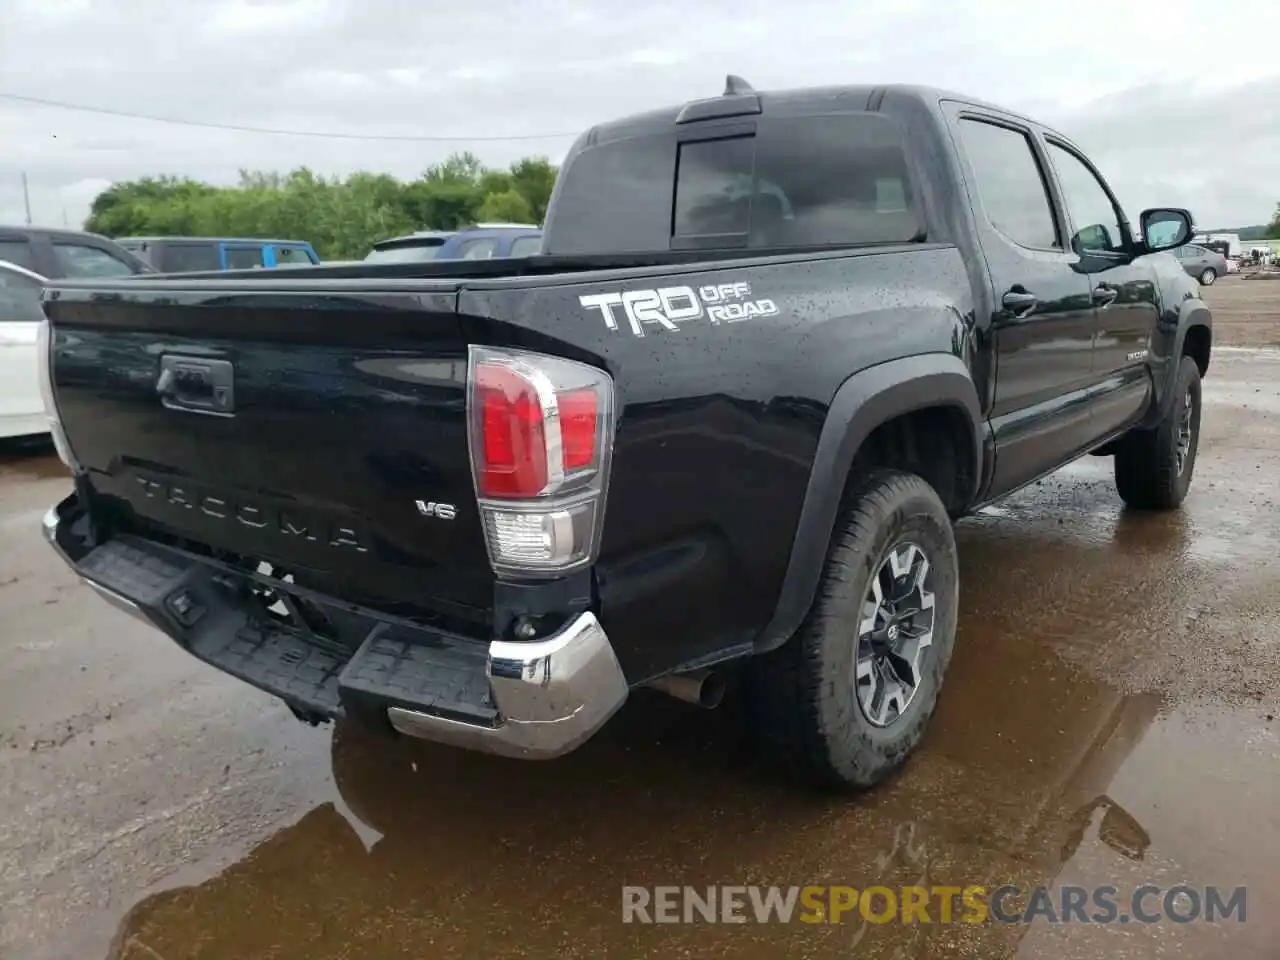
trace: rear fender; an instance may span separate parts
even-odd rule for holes
[[[770,622],[754,642],[755,652],[762,653],[777,648],[798,630],[813,602],[828,553],[847,478],[857,451],[877,427],[899,416],[930,407],[952,406],[963,412],[968,426],[974,466],[970,488],[962,492],[966,503],[975,499],[983,471],[982,416],[975,385],[965,363],[953,355],[937,353],[904,358],[877,365],[848,378],[839,388],[830,405],[820,437],[778,605]]]

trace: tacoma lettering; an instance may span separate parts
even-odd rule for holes
[[[139,475],[136,480],[144,498],[161,503],[171,508],[185,510],[198,509],[205,516],[215,520],[231,521],[253,530],[313,543],[323,543],[330,547],[364,553],[369,551],[360,532],[348,522],[325,523],[319,518],[290,508],[277,508],[267,504],[233,500],[196,490],[191,484],[171,484]]]

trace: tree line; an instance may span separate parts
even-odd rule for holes
[[[95,197],[84,229],[111,237],[176,235],[279,238],[309,240],[323,259],[360,259],[381,239],[425,229],[453,229],[471,223],[491,221],[542,223],[558,169],[545,157],[526,157],[501,170],[487,167],[472,153],[456,153],[408,183],[386,174],[361,172],[342,178],[320,176],[306,167],[286,173],[241,170],[237,186],[216,186],[187,178],[164,176],[116,183]]]

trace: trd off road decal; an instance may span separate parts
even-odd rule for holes
[[[581,306],[590,310],[598,310],[609,330],[619,330],[619,319],[624,317],[635,337],[645,336],[645,324],[675,332],[681,323],[705,318],[715,325],[731,323],[778,314],[778,307],[772,299],[753,299],[750,283],[739,281],[697,287],[685,286],[670,286],[652,289],[634,289],[617,292],[579,296]]]

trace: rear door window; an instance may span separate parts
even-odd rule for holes
[[[233,246],[227,245],[225,250],[227,269],[231,270],[242,269],[248,269],[264,266],[264,248],[260,246]]]
[[[71,242],[54,241],[53,246],[54,253],[63,275],[68,278],[97,278],[133,275],[134,269],[131,265],[109,252],[99,247]]]
[[[958,124],[964,151],[972,170],[979,203],[988,223],[1005,238],[1018,246],[1031,249],[1061,249],[1061,243],[1046,181],[1027,132],[987,121],[964,117]]]
[[[163,264],[162,269],[168,272],[216,271],[222,269],[217,246],[214,242],[201,243],[178,242],[164,245],[161,249],[160,259]]]

